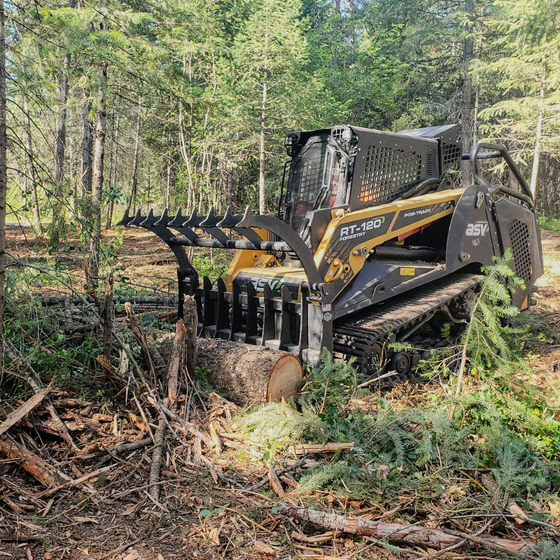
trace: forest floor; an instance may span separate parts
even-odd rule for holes
[[[463,558],[496,558],[480,548],[475,555],[452,552],[447,555],[422,547],[399,548],[369,539],[326,533],[312,529],[311,525],[279,517],[275,502],[279,499],[267,486],[255,491],[245,490],[267,476],[267,469],[254,451],[236,443],[218,455],[205,451],[215,469],[240,483],[245,489],[228,485],[210,469],[193,461],[190,449],[179,446],[167,451],[161,477],[160,501],[154,501],[147,492],[151,461],[149,452],[141,450],[121,458],[113,457],[107,470],[83,490],[64,488],[51,498],[41,495],[34,480],[8,460],[0,460],[0,487],[6,495],[18,500],[15,508],[6,507],[0,496],[0,560],[14,558],[54,560],[59,559],[126,560],[294,558],[320,559]],[[542,335],[531,340],[528,350],[533,384],[553,390],[560,380],[560,233],[542,232],[546,274],[539,281],[538,305],[528,319]],[[127,232],[125,239],[106,237],[104,241],[114,243],[111,256],[115,267],[121,266],[119,281],[123,291],[138,289],[172,293],[175,264],[150,233]],[[422,505],[420,497],[411,493],[400,497],[400,505],[385,499],[369,500],[324,490],[311,492],[311,498],[287,487],[283,500],[298,504],[312,503],[316,507],[370,520],[382,519],[388,522],[415,523],[413,512],[433,508],[432,502]],[[55,263],[77,288],[83,280],[84,262],[78,238],[65,244],[54,254],[47,253],[47,239],[34,237],[28,228],[11,227],[8,236],[8,254],[39,267]],[[95,432],[99,438],[98,451],[140,437],[128,412],[111,401],[101,400],[88,406],[88,418],[98,417]],[[427,404],[442,393],[439,383],[435,381],[419,385],[404,384],[366,399],[363,404],[374,410],[384,406],[398,410]],[[53,446],[56,468],[77,472],[94,470],[98,464],[88,463],[83,451],[57,455],[61,442]],[[451,486],[442,499],[453,502],[453,492],[480,492],[478,482],[466,479]],[[55,391],[51,400],[56,403],[73,396],[63,391]],[[230,415],[218,406],[210,416],[221,418]],[[419,523],[437,526],[424,511]],[[52,453],[39,441],[36,452]],[[54,285],[41,285],[42,291],[60,289]],[[223,428],[235,433],[235,423],[227,427],[224,419]],[[456,527],[464,528],[457,520]]]

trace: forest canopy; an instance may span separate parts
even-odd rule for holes
[[[54,248],[70,229],[82,230],[94,253],[98,250],[101,227],[111,227],[125,208],[196,207],[202,211],[231,205],[239,211],[247,204],[272,212],[276,207],[285,162],[284,137],[289,130],[321,128],[343,123],[394,131],[409,128],[460,122],[464,152],[480,139],[503,141],[537,191],[539,209],[550,218],[560,213],[558,137],[560,108],[560,0],[367,0],[194,0],[134,1],[97,0],[31,1],[6,3],[8,164],[8,222],[28,222],[48,234]],[[463,169],[463,180],[470,182],[469,167]],[[95,275],[95,259],[89,263]]]

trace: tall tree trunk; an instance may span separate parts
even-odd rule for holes
[[[467,25],[465,30],[466,36],[464,40],[463,61],[463,75],[462,98],[461,112],[462,132],[462,143],[464,152],[470,152],[472,145],[473,134],[472,131],[472,81],[469,73],[474,51],[474,44],[472,36],[473,29],[472,20],[474,17],[474,0],[466,0],[464,6],[464,11],[468,14],[470,21]],[[464,186],[472,185],[474,181],[472,161],[462,161],[461,168],[461,177]]]
[[[0,0],[0,372],[3,372],[4,354],[4,335],[3,324],[5,301],[5,253],[6,249],[5,228],[5,222],[7,183],[7,143],[6,120],[6,67],[5,50],[6,46],[5,29],[6,16],[5,11],[4,0]]]
[[[27,149],[27,157],[29,165],[29,174],[32,184],[32,191],[33,223],[35,228],[41,233],[43,232],[41,221],[39,204],[38,201],[38,195],[36,175],[35,171],[34,154],[30,119],[27,95],[24,93],[23,100],[23,106],[24,128],[26,137]]]
[[[90,116],[92,106],[92,102],[89,96],[89,92],[86,91],[82,112],[82,163],[81,167],[82,203],[82,213],[85,220],[91,219],[91,212],[92,170],[93,148],[93,125]]]
[[[536,194],[541,154],[541,148],[543,127],[544,111],[544,105],[546,93],[546,83],[548,71],[546,60],[542,66],[542,70],[540,94],[539,101],[537,119],[537,124],[532,173],[530,187],[534,199]]]
[[[262,105],[261,116],[260,135],[259,158],[259,213],[264,214],[266,210],[265,174],[266,156],[265,152],[266,120],[267,88],[267,83],[265,78],[262,93]]]
[[[96,287],[99,278],[101,227],[101,205],[103,188],[106,127],[106,98],[107,76],[107,61],[102,61],[98,68],[98,97],[97,118],[95,134],[95,144],[92,187],[92,211],[93,227],[91,236],[88,272],[88,286],[91,290]],[[105,1],[102,8],[103,16],[101,26],[102,31],[107,29],[107,6]]]
[[[109,179],[111,188],[115,186],[116,182],[118,158],[117,155],[119,135],[119,125],[120,123],[119,114],[114,121],[114,130],[112,146]],[[109,205],[106,224],[106,228],[110,229],[112,225],[112,220],[114,209],[114,199],[112,196]]]
[[[73,218],[79,218],[79,199],[80,201],[78,185],[79,171],[77,168],[78,166],[77,147],[77,137],[73,135],[70,135],[69,144],[69,176],[71,188],[71,206]]]
[[[56,122],[56,129],[55,134],[56,138],[54,168],[53,176],[55,185],[54,190],[54,194],[52,220],[50,235],[50,245],[57,248],[61,235],[64,231],[63,193],[64,165],[66,145],[66,131],[67,107],[69,88],[68,73],[70,62],[70,54],[66,53],[64,56],[63,66],[58,89],[58,101],[59,107]]]
[[[170,201],[171,177],[171,162],[168,162],[167,169],[167,180],[166,184],[165,201],[165,207],[169,209]]]
[[[231,168],[227,167],[226,166],[227,180],[226,194],[227,198],[227,206],[232,206],[233,198],[233,173]]]
[[[266,143],[266,121],[267,113],[268,91],[268,75],[267,60],[265,56],[264,65],[263,81],[262,90],[262,98],[260,132],[259,161],[259,210],[260,214],[264,214],[266,210],[266,202],[265,175],[266,155],[265,151]],[[265,54],[268,50],[268,33],[265,33],[264,42],[264,48]]]
[[[139,104],[137,117],[136,128],[136,132],[133,157],[132,176],[131,187],[129,199],[127,205],[127,211],[129,212],[134,203],[137,194],[138,180],[138,167],[139,151],[140,129],[140,104]]]

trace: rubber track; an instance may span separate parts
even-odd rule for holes
[[[371,344],[382,341],[391,334],[395,335],[434,314],[452,301],[478,285],[483,277],[474,274],[456,273],[447,277],[419,288],[412,293],[394,297],[387,301],[352,314],[337,320],[334,325],[334,351],[359,358],[363,358]]]

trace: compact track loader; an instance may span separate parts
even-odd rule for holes
[[[362,372],[374,379],[391,370],[390,382],[414,378],[415,364],[436,344],[442,324],[465,324],[481,275],[481,268],[510,249],[513,256],[511,266],[526,286],[513,295],[513,303],[523,310],[532,305],[535,280],[543,273],[540,234],[530,189],[504,146],[478,142],[470,154],[463,154],[456,125],[402,131],[397,134],[344,125],[327,129],[291,133],[286,137],[287,163],[277,215],[234,214],[230,207],[219,217],[212,208],[207,215],[170,213],[125,215],[118,225],[143,227],[153,232],[167,244],[178,260],[179,317],[183,314],[183,299],[187,293],[195,297],[199,318],[199,335],[248,343],[292,352],[308,365],[318,363],[323,347],[344,359],[354,356]],[[186,247],[220,248],[237,250],[226,277],[211,283],[208,277],[200,278],[187,257]],[[490,184],[479,165],[484,159],[502,159],[517,187]],[[473,161],[474,185],[455,185],[456,173],[447,173],[466,159]],[[414,342],[415,352],[392,351],[390,342]]]

